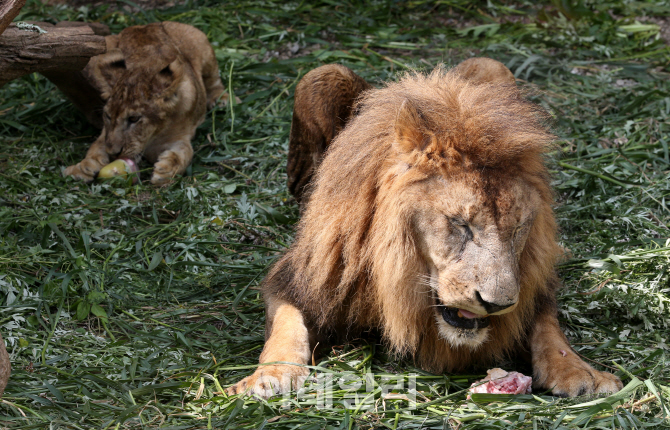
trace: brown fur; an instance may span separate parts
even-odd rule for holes
[[[393,348],[400,352],[417,353],[423,343],[429,351],[444,344],[435,336],[423,336],[434,324],[425,309],[430,309],[429,296],[416,288],[417,276],[425,271],[423,262],[417,252],[409,219],[404,215],[410,202],[402,192],[409,185],[435,175],[450,177],[463,174],[468,180],[490,184],[492,196],[512,177],[524,177],[539,188],[544,200],[528,247],[520,264],[524,268],[521,283],[530,285],[521,289],[529,295],[517,312],[505,315],[505,321],[495,325],[492,344],[478,351],[445,349],[442,353],[420,358],[432,371],[455,370],[489,355],[501,356],[525,330],[524,322],[533,309],[536,290],[545,288],[558,251],[554,241],[555,229],[551,208],[551,194],[541,156],[553,138],[537,121],[540,110],[520,97],[516,88],[498,88],[494,99],[488,87],[477,87],[439,69],[428,76],[414,75],[369,94],[362,102],[360,115],[338,136],[320,170],[312,200],[301,222],[296,243],[268,275],[267,286],[280,288],[278,295],[292,297],[319,326],[341,318],[346,325],[382,327]],[[274,279],[283,265],[289,265],[296,275],[290,287]],[[424,129],[432,134],[432,141],[421,151],[412,146],[417,141],[424,143]],[[408,134],[407,139],[394,144],[395,127],[397,123]],[[412,166],[398,181],[398,165]],[[356,286],[363,284],[369,294],[355,294]],[[347,315],[338,315],[343,308],[348,310]],[[411,104],[407,111],[397,108]],[[466,157],[465,164],[454,160]]]
[[[355,100],[364,91],[373,87],[346,67],[335,64],[320,67],[309,72],[302,78],[296,88],[287,167],[288,189],[304,209],[310,193],[308,186],[317,167],[321,162],[323,155],[333,139],[343,129],[346,122],[351,117]]]
[[[194,27],[174,22],[165,22],[127,28],[117,35],[107,37],[108,53],[92,58],[87,68],[106,101],[103,118],[104,124],[102,134],[93,144],[82,162],[67,168],[64,173],[86,181],[93,180],[101,168],[116,158],[128,158],[137,161],[142,156],[155,165],[151,183],[163,184],[176,175],[183,173],[191,160],[193,152],[190,142],[198,125],[203,122],[207,107],[212,107],[223,91],[214,53],[205,35]]]
[[[373,87],[347,67],[339,64],[329,64],[310,71],[301,79],[295,90],[293,117],[289,141],[289,149],[287,165],[287,186],[304,211],[311,191],[309,187],[316,169],[320,163],[329,145],[355,113],[354,107],[357,99],[366,91]],[[491,59],[478,57],[463,61],[452,71],[474,83],[484,83],[515,84],[515,79],[512,73],[500,62]]]
[[[516,81],[515,77],[509,69],[501,63],[492,59],[480,57],[474,57],[466,60],[458,64],[452,71],[457,73],[462,77],[468,80],[472,83],[479,84],[498,84],[515,85]]]
[[[333,142],[316,175],[313,191],[291,248],[273,267],[262,285],[268,311],[268,339],[260,362],[283,361],[305,364],[306,360],[297,358],[304,343],[332,333],[353,333],[378,327],[392,350],[400,354],[412,354],[422,368],[435,372],[457,371],[475,363],[487,363],[526,348],[532,352],[536,384],[561,395],[616,391],[622,387],[617,377],[594,370],[573,353],[562,355],[570,347],[557,325],[554,293],[558,283],[553,267],[561,251],[555,240],[556,228],[552,210],[552,194],[543,157],[554,139],[543,123],[547,115],[537,106],[525,100],[514,85],[488,83],[475,73],[465,80],[457,69],[448,73],[439,68],[429,75],[407,74],[399,82],[365,93],[357,114]],[[291,383],[277,383],[287,370],[269,365],[229,389],[230,394],[247,390],[263,396],[290,389]],[[435,302],[450,308],[463,309],[481,316],[490,313],[490,327],[464,333],[440,319]],[[292,331],[277,329],[276,303],[289,304],[300,316],[292,319]],[[294,367],[289,376],[294,382],[308,373],[305,368]],[[307,335],[298,336],[295,327],[305,327]],[[499,305],[501,312],[488,312],[490,305]]]

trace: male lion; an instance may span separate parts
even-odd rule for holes
[[[84,160],[65,169],[64,173],[86,181],[92,181],[103,167],[115,158],[125,158],[137,161],[143,156],[154,165],[151,183],[162,184],[184,172],[191,161],[193,152],[190,142],[198,125],[203,122],[207,109],[215,104],[223,89],[214,52],[204,33],[189,25],[173,22],[164,22],[126,28],[119,35],[107,36],[107,53],[91,59],[84,72],[90,76],[106,102],[103,111],[103,129],[101,135],[90,147]]]
[[[543,157],[554,139],[545,126],[546,112],[521,96],[508,69],[493,60],[477,59],[445,72],[441,67],[427,75],[411,73],[381,89],[365,91],[354,115],[333,141],[317,171],[313,187],[293,246],[271,269],[262,286],[267,313],[266,342],[259,363],[282,362],[308,364],[316,341],[334,335],[352,334],[371,328],[380,330],[387,345],[398,354],[412,354],[423,369],[434,372],[454,372],[471,365],[491,362],[518,351],[530,352],[535,386],[561,396],[616,392],[623,386],[616,376],[593,369],[574,353],[558,324],[555,291],[560,285],[553,266],[561,251],[555,240],[556,227],[552,209],[552,192]],[[304,367],[279,363],[260,366],[253,374],[228,389],[229,394],[247,391],[265,397],[297,387],[310,372]],[[311,91],[311,100],[328,101],[321,78],[344,68],[330,65],[309,72],[302,81],[321,84],[301,86],[295,91]],[[345,70],[335,82],[357,85],[354,73]],[[305,94],[296,94],[295,114],[305,107],[299,104]],[[304,122],[325,120],[312,119],[302,111]]]

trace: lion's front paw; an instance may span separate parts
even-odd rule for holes
[[[621,380],[615,375],[605,372],[598,371],[580,360],[569,360],[569,363],[562,364],[553,366],[546,378],[544,383],[542,384],[544,388],[550,389],[553,395],[561,397],[572,397],[590,394],[613,393],[617,392],[623,388]]]
[[[154,164],[154,168],[151,180],[151,183],[155,185],[165,185],[171,182],[174,177],[182,173],[185,169],[188,163],[185,163],[180,155],[171,151],[168,153],[164,153],[159,160]]]
[[[177,175],[178,168],[170,163],[161,161],[154,165],[154,169],[151,180],[151,183],[155,185],[164,185],[170,183],[173,178]]]
[[[66,168],[63,172],[63,176],[72,176],[76,179],[84,181],[88,183],[93,181],[99,170],[91,169],[90,166],[85,165],[83,161],[81,162],[70,166]]]
[[[271,365],[267,366],[260,366],[255,373],[228,388],[226,391],[228,395],[240,394],[245,393],[267,399],[275,395],[289,392],[292,389],[297,389],[301,387],[309,374],[309,369],[297,366],[287,365]]]
[[[207,106],[208,110],[212,109],[216,107],[222,108],[227,106],[229,101],[229,93],[223,93],[216,96],[211,97],[208,101]],[[239,97],[235,96],[235,105],[240,104],[241,100]]]

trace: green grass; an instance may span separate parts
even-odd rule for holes
[[[670,50],[650,22],[635,24],[638,17],[670,17],[668,2],[565,1],[536,7],[533,2],[399,1],[346,2],[216,1],[191,2],[161,11],[128,12],[105,7],[72,9],[48,6],[29,0],[19,20],[87,20],[105,22],[116,32],[129,25],[170,19],[192,24],[205,31],[214,45],[224,83],[241,101],[211,112],[194,139],[195,159],[187,175],[166,188],[114,182],[86,185],[61,176],[61,169],[80,160],[97,133],[48,81],[34,74],[0,88],[0,329],[8,344],[14,372],[0,405],[0,427],[66,429],[349,428],[463,429],[670,428],[670,284],[670,211],[666,199],[670,192]],[[559,293],[561,323],[576,350],[594,366],[616,372],[628,387],[620,394],[603,398],[558,399],[542,392],[529,396],[477,396],[467,401],[464,390],[486,370],[476,367],[467,375],[430,375],[414,367],[410,359],[393,358],[375,339],[334,346],[318,365],[320,377],[288,405],[281,398],[264,401],[226,396],[221,390],[253,371],[263,344],[264,315],[258,287],[268,266],[291,243],[298,210],[285,188],[285,164],[294,85],[308,71],[324,63],[340,62],[375,84],[393,78],[407,67],[429,69],[442,62],[453,64],[474,54],[503,60],[554,118],[560,145],[551,159],[562,244],[572,252],[559,271],[566,287]],[[396,396],[381,398],[384,384],[402,384]],[[528,364],[509,361],[504,367],[529,372]],[[318,390],[328,374],[335,378],[333,386]],[[150,166],[144,164],[144,178],[149,178]],[[361,382],[371,372],[374,382]]]

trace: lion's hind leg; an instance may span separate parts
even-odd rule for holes
[[[288,189],[304,209],[310,193],[309,184],[327,148],[335,137],[344,127],[352,115],[355,102],[362,92],[373,87],[347,67],[336,64],[329,64],[317,68],[307,73],[296,86],[293,116],[289,141],[289,149],[287,167]]]
[[[462,77],[475,84],[492,84],[515,85],[516,80],[512,72],[503,64],[499,61],[484,57],[475,57],[463,61],[456,66],[453,70]]]
[[[588,394],[612,393],[617,392],[623,388],[623,384],[617,376],[606,372],[598,371],[585,362],[573,351],[559,326],[556,316],[551,312],[545,312],[536,317],[530,340],[530,345],[534,378],[534,385],[540,388],[550,389],[553,395],[564,397],[571,397]]]
[[[276,394],[285,393],[298,388],[303,384],[310,372],[308,368],[300,366],[308,364],[311,356],[310,341],[310,331],[305,323],[302,313],[294,306],[283,300],[271,296],[266,302],[267,306],[266,343],[259,360],[261,364],[253,374],[227,389],[228,395],[246,393],[264,398],[268,398]],[[262,364],[275,362],[294,363],[298,365],[282,364]]]
[[[227,94],[223,94],[225,90],[219,74],[218,65],[213,50],[210,48],[206,53],[203,62],[202,72],[201,74],[206,91],[207,105],[207,109],[212,109],[216,104],[217,100],[221,97],[221,103],[224,104],[227,99]]]

